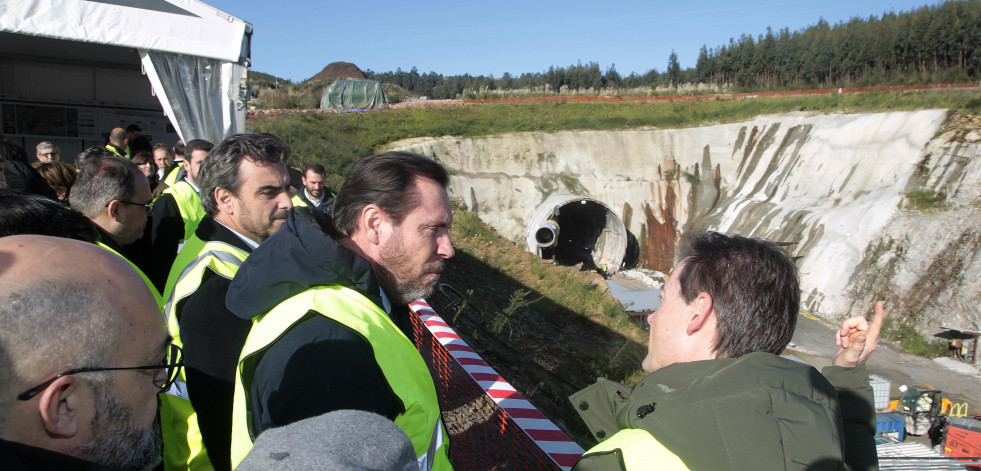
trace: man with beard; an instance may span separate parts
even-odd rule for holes
[[[179,350],[171,345],[161,314],[147,287],[125,261],[94,244],[68,239],[34,235],[16,235],[0,238],[0,350],[0,461],[5,469],[95,469],[138,470],[151,469],[161,460],[159,432],[156,425],[157,395],[169,388],[181,365]]]
[[[304,189],[292,197],[293,206],[308,206],[329,214],[331,213],[336,194],[324,185],[326,170],[324,166],[320,164],[307,164],[301,179],[304,186]]]
[[[211,151],[201,166],[197,180],[202,192],[202,204],[207,213],[176,259],[165,289],[165,311],[171,333],[186,352],[186,376],[179,379],[171,393],[163,396],[162,421],[167,468],[180,469],[229,469],[229,455],[232,403],[237,358],[252,325],[250,320],[238,318],[226,309],[225,300],[230,281],[247,255],[283,226],[290,208],[289,177],[285,162],[291,149],[279,138],[270,134],[240,134],[228,137]]]
[[[455,253],[448,233],[453,220],[446,188],[449,179],[444,167],[419,154],[391,152],[365,158],[353,166],[336,200],[332,219],[323,213],[303,208],[293,209],[284,227],[252,253],[239,269],[225,298],[231,312],[254,323],[239,360],[233,413],[232,466],[238,465],[252,447],[253,440],[264,430],[340,409],[364,410],[383,415],[401,427],[413,443],[420,469],[451,470],[435,387],[426,364],[411,340],[409,302],[429,294],[438,280],[445,260]]]

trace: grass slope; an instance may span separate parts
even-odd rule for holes
[[[643,376],[639,366],[646,353],[647,334],[639,320],[631,318],[616,299],[609,295],[603,278],[592,272],[582,272],[573,268],[556,266],[518,247],[511,241],[499,235],[470,212],[454,210],[454,224],[450,234],[458,254],[447,262],[442,279],[447,296],[438,292],[429,298],[430,302],[477,352],[539,409],[586,448],[594,442],[566,397],[595,381],[598,376],[633,384]]]
[[[324,164],[328,170],[327,184],[338,188],[345,173],[356,160],[373,153],[379,146],[405,138],[436,136],[456,136],[465,137],[524,131],[604,130],[627,129],[646,126],[674,128],[748,120],[758,115],[796,111],[811,111],[825,113],[845,112],[850,113],[939,108],[976,113],[981,112],[981,90],[934,90],[900,93],[833,94],[801,97],[781,97],[732,100],[714,100],[656,103],[547,103],[465,106],[355,113],[285,113],[274,116],[258,114],[248,122],[248,129],[278,135],[292,147],[294,152],[291,165],[302,168],[304,163],[317,162]]]

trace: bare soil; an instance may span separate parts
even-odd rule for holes
[[[340,79],[366,80],[367,77],[364,74],[355,64],[346,62],[333,62],[324,67],[321,71],[304,82],[312,82],[319,81],[328,83],[328,84]]]

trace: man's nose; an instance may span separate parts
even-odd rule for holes
[[[437,253],[443,258],[452,258],[455,254],[455,250],[452,243],[448,233],[447,233],[439,238],[438,242]]]

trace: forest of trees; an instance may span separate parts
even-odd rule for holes
[[[369,78],[398,85],[413,94],[436,99],[457,98],[482,91],[513,90],[553,93],[565,90],[587,90],[678,87],[685,84],[742,89],[791,89],[896,84],[911,84],[977,81],[981,75],[981,0],[966,0],[921,7],[914,11],[898,13],[890,12],[864,19],[854,18],[848,22],[831,25],[822,19],[812,26],[792,32],[785,28],[775,32],[770,29],[756,37],[745,35],[713,48],[702,46],[695,68],[681,69],[676,54],[672,53],[663,72],[653,69],[642,75],[621,76],[612,65],[604,71],[594,62],[563,67],[551,67],[543,73],[524,73],[519,76],[446,76],[432,72],[420,74],[415,67],[408,71],[380,72],[364,71]]]

